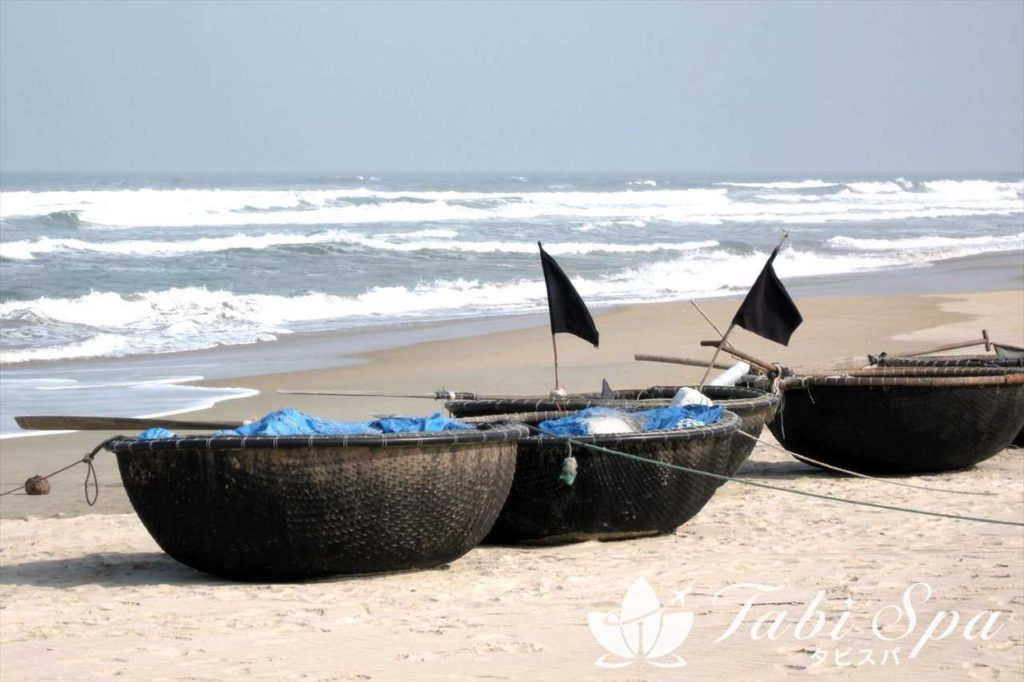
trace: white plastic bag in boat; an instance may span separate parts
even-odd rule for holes
[[[698,390],[688,387],[682,387],[677,392],[670,403],[670,407],[679,407],[687,405],[699,405],[710,406],[713,404],[710,399]]]
[[[751,366],[744,362],[738,362],[728,369],[713,379],[708,385],[715,386],[734,386],[741,377],[749,372]]]
[[[638,423],[638,420],[624,416],[610,415],[596,415],[584,419],[589,434],[594,435],[628,433],[635,433],[642,431],[642,424]]]

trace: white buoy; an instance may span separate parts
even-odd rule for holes
[[[734,365],[713,379],[708,385],[715,386],[734,386],[743,375],[747,374],[750,370],[750,365],[744,362],[739,362]]]
[[[679,407],[687,405],[699,405],[710,406],[713,404],[710,399],[698,390],[688,387],[681,387],[671,400],[670,407]]]

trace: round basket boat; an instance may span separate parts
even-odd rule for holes
[[[1024,368],[1024,358],[1000,357],[996,355],[967,355],[927,356],[911,358],[893,358],[882,354],[878,356],[868,356],[872,364],[881,367],[926,367],[930,368],[941,367],[1009,367]],[[1022,429],[1013,440],[1012,444],[1019,447],[1024,447],[1024,429]]]
[[[511,398],[487,400],[455,400],[444,404],[453,416],[459,417],[536,412],[577,410],[595,406],[619,407],[636,410],[638,401],[650,407],[667,405],[682,386],[672,385],[650,387],[645,389],[627,389],[613,391],[614,399],[601,398],[600,394],[583,394],[556,400],[545,398]],[[757,441],[742,434],[746,433],[755,438],[759,436],[766,422],[772,419],[779,403],[778,396],[756,388],[732,386],[705,386],[700,390],[716,404],[739,416],[741,420],[740,433],[736,433],[731,437],[733,445],[729,463],[722,473],[732,475],[750,455]]]
[[[564,439],[552,436],[530,436],[519,441],[515,475],[509,495],[486,541],[494,543],[556,544],[588,540],[611,540],[669,533],[696,515],[712,497],[719,484],[718,479],[638,461],[618,455],[586,448],[581,443],[601,446],[653,460],[722,475],[730,466],[732,451],[731,437],[740,426],[739,416],[724,410],[720,421],[714,425],[654,432],[574,437],[571,449]],[[563,465],[570,452],[577,462],[576,478],[570,485],[562,479]],[[567,412],[506,416],[531,423],[566,416]]]
[[[121,438],[106,445],[116,454],[123,482],[132,505],[150,534],[169,556],[198,570],[235,580],[277,581],[435,567],[459,558],[485,538],[504,503],[514,474],[516,442],[530,433],[522,425],[479,425],[476,430],[383,435],[246,437],[189,437],[142,441]]]
[[[782,381],[783,401],[778,414],[768,427],[786,450],[835,466],[865,473],[917,473],[963,469],[986,459],[1003,450],[1024,427],[1024,374],[1003,368],[971,369],[944,368],[941,376],[863,376],[793,377]]]

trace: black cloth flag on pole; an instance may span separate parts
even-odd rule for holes
[[[731,323],[758,335],[783,345],[788,345],[791,335],[804,320],[773,268],[773,262],[779,251],[777,246],[770,256],[759,276],[751,288]]]
[[[598,347],[599,341],[599,333],[584,302],[562,269],[552,257],[545,252],[540,242],[538,243],[548,298],[551,328],[552,334],[565,333],[576,335]]]

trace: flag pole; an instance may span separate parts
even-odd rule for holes
[[[696,302],[692,300],[689,301],[693,306],[711,327],[719,336],[722,336],[721,330],[715,325]]]
[[[705,370],[700,382],[698,390],[702,390],[710,372],[714,366],[721,351],[723,346],[727,345],[727,340],[736,325],[734,323],[729,326],[718,345],[712,358]]]
[[[702,390],[709,375],[723,347],[727,345],[728,338],[736,325],[733,321],[727,329],[721,340],[718,344],[715,352],[704,373],[700,382],[698,390]],[[780,248],[789,235],[788,230],[784,230],[782,237],[777,246],[773,249],[773,253]]]
[[[560,388],[559,381],[558,358],[556,338],[556,334],[552,333],[552,343],[554,359],[554,371],[555,385],[554,387],[556,390]]]

